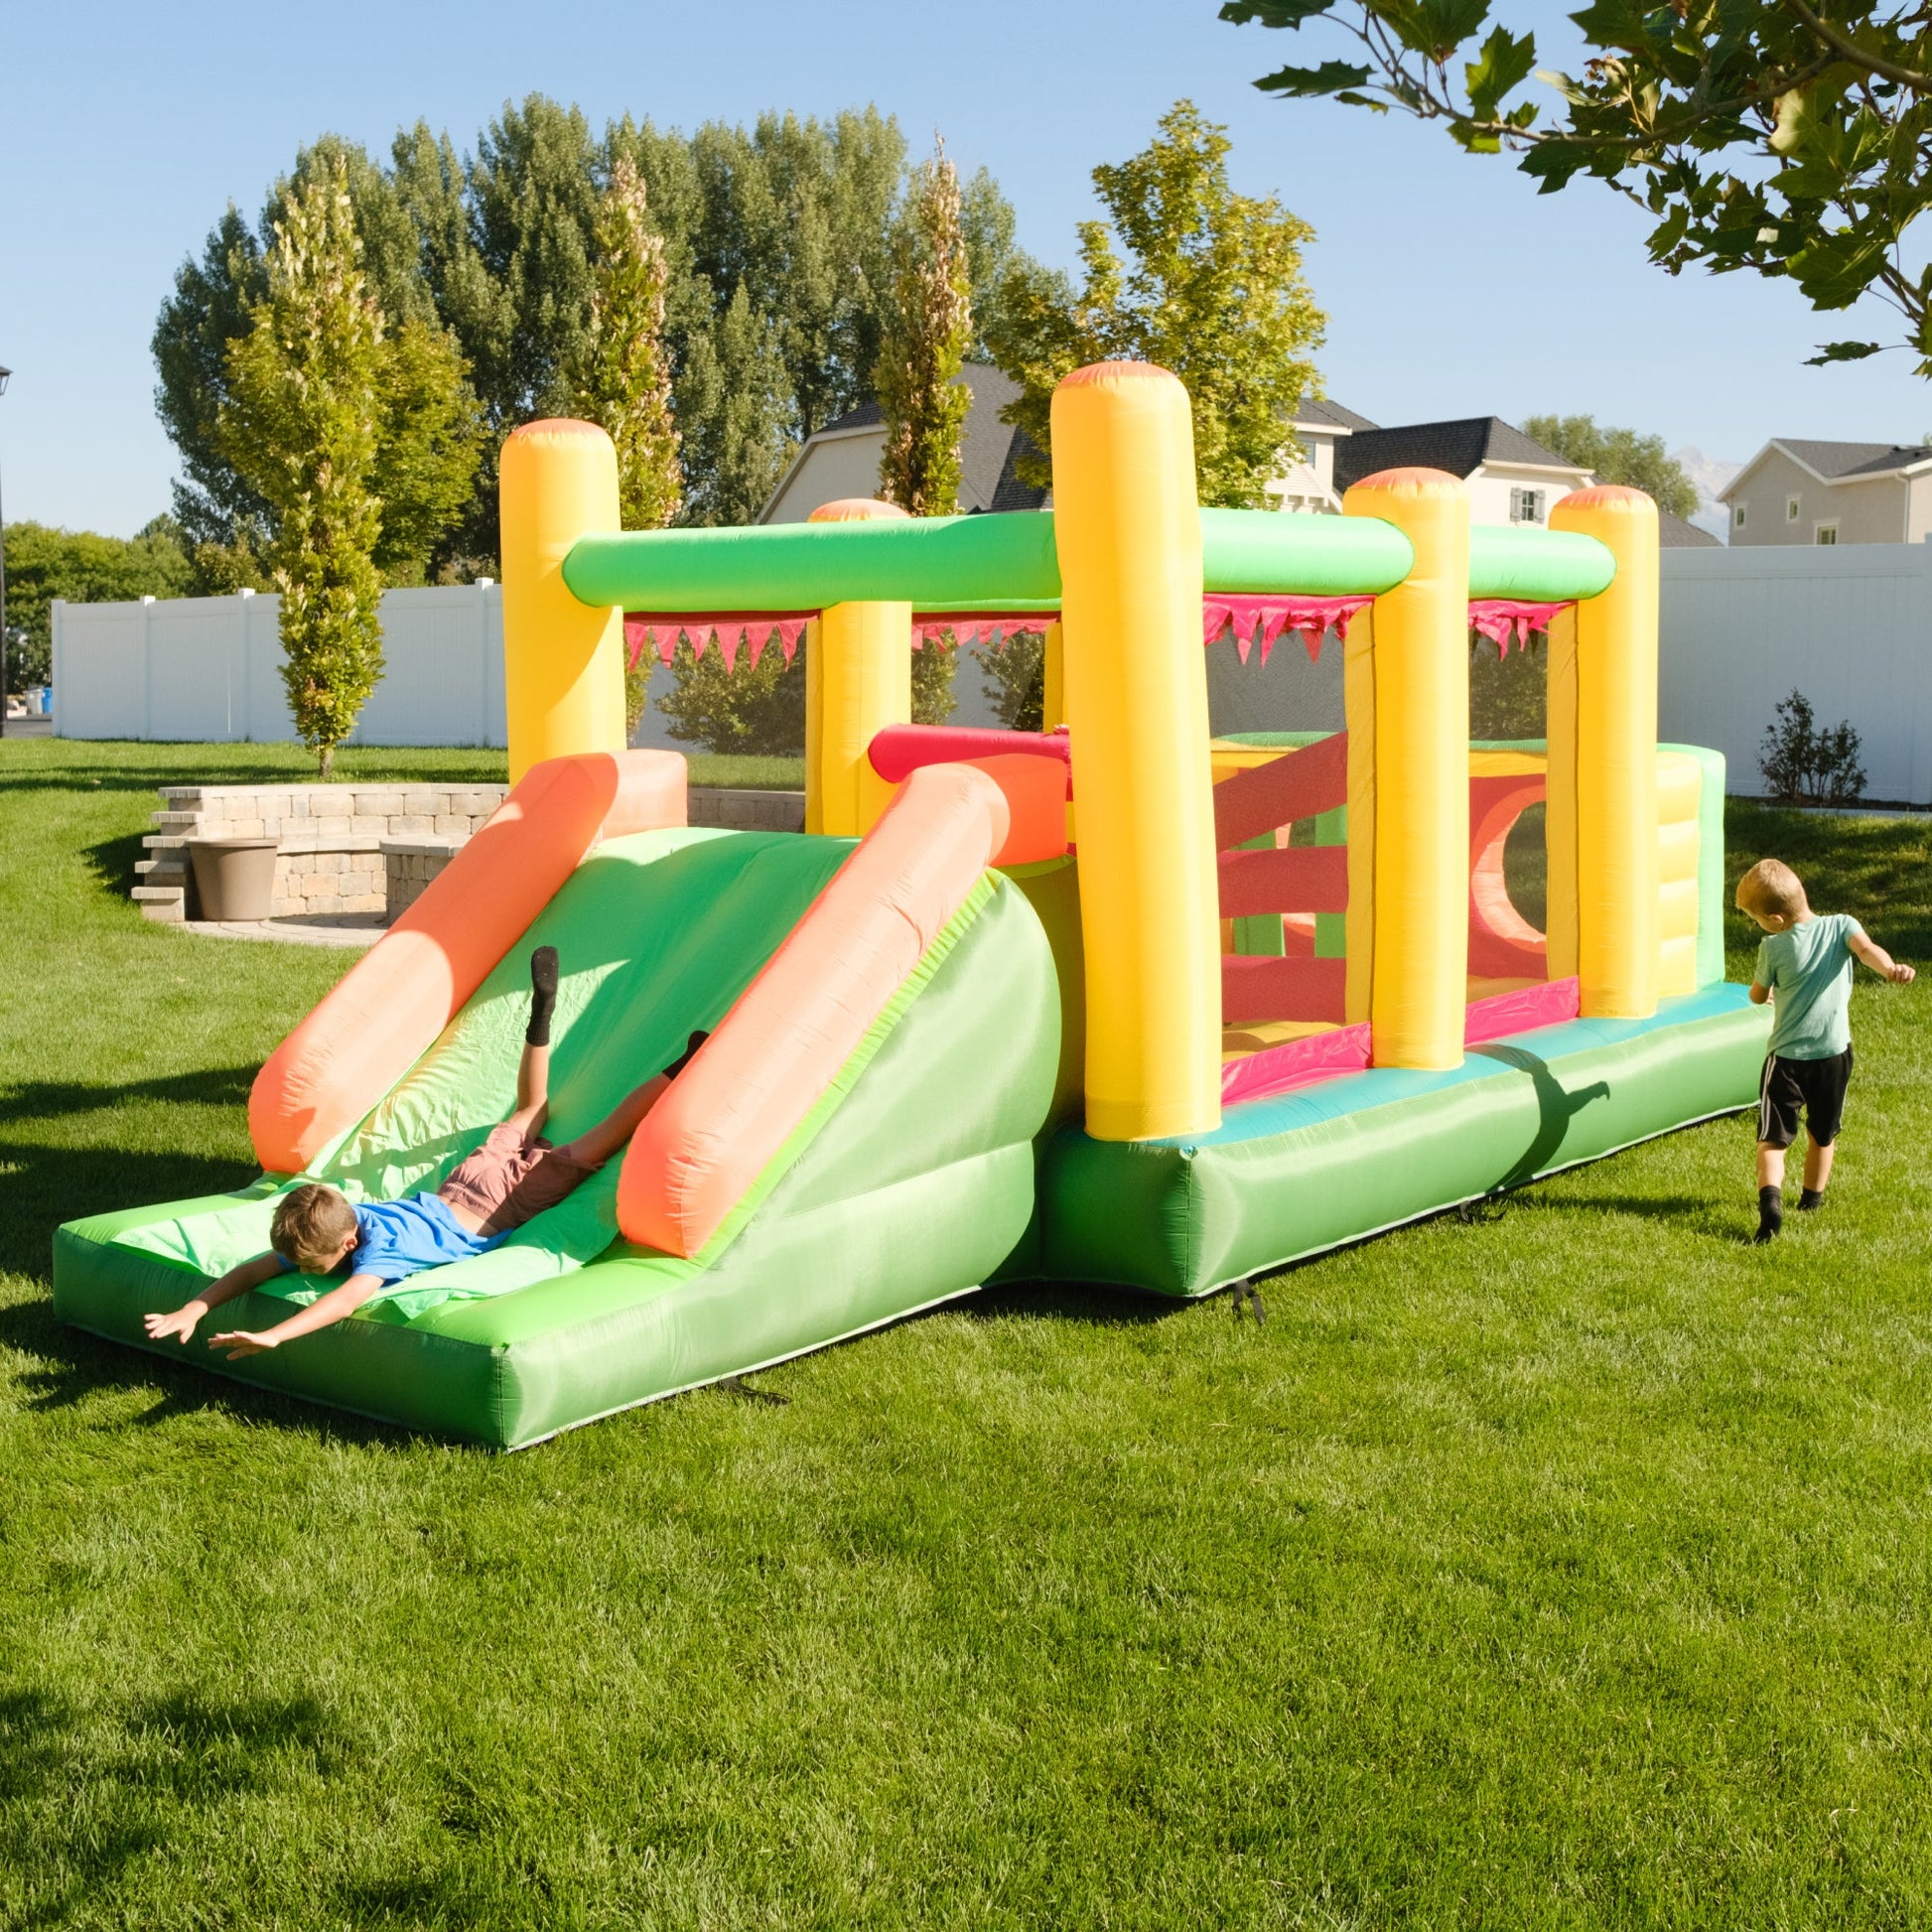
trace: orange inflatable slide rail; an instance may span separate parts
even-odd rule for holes
[[[813,1108],[1009,838],[1009,807],[1002,785],[985,771],[954,762],[914,770],[872,829],[638,1129],[625,1155],[617,1198],[620,1227],[635,1243],[685,1258],[699,1253]]]
[[[269,1173],[298,1173],[372,1110],[412,1067],[600,840],[687,822],[685,759],[674,754],[647,751],[574,756],[539,762],[525,773],[489,820],[266,1061],[250,1090],[249,1123],[256,1156]]]

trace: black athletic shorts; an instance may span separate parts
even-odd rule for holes
[[[1821,1059],[1793,1059],[1770,1054],[1765,1060],[1761,1079],[1757,1129],[1758,1142],[1788,1149],[1796,1137],[1802,1107],[1812,1145],[1831,1146],[1839,1135],[1846,1094],[1853,1067],[1853,1049],[1849,1045],[1841,1054]]]

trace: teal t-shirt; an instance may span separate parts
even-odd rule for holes
[[[1784,1058],[1805,1060],[1830,1058],[1846,1050],[1851,1043],[1849,1008],[1855,961],[1849,941],[1863,930],[1859,921],[1848,914],[1819,915],[1779,933],[1767,935],[1759,946],[1753,982],[1773,989],[1773,1023],[1768,1051]]]

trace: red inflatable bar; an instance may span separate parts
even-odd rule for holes
[[[888,727],[875,734],[868,747],[868,759],[879,777],[897,785],[918,768],[935,763],[968,762],[1008,756],[1045,757],[1070,765],[1068,734],[1064,731],[1042,734],[978,728],[904,725]]]

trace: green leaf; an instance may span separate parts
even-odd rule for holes
[[[1289,97],[1316,97],[1333,93],[1342,88],[1359,88],[1369,81],[1371,69],[1335,61],[1328,61],[1315,68],[1286,67],[1253,82],[1257,88]]]
[[[1823,366],[1836,362],[1863,360],[1883,350],[1883,345],[1859,342],[1839,342],[1821,345],[1821,354],[1806,359],[1806,366]]]
[[[1270,29],[1299,29],[1306,21],[1329,12],[1335,0],[1226,0],[1219,10],[1218,19],[1233,24],[1258,23]]]
[[[1497,119],[1504,98],[1534,70],[1536,59],[1535,41],[1532,35],[1515,36],[1498,24],[1483,42],[1477,60],[1465,65],[1464,77],[1475,119]]]

